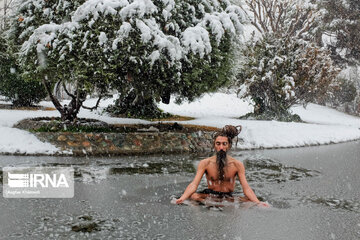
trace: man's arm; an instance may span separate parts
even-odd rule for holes
[[[260,202],[251,188],[248,183],[246,179],[245,173],[245,169],[244,165],[240,162],[238,162],[237,165],[238,171],[238,175],[240,182],[241,185],[244,193],[247,198],[251,201],[256,203],[260,203]]]
[[[176,204],[179,204],[190,197],[196,191],[199,184],[205,171],[207,162],[206,160],[202,160],[198,165],[197,172],[192,182],[189,184],[180,198],[176,200]]]

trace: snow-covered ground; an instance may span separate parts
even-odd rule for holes
[[[313,104],[309,104],[305,110],[302,106],[297,106],[292,108],[293,112],[299,114],[302,119],[308,123],[290,123],[270,121],[240,120],[236,118],[251,111],[252,108],[246,101],[238,99],[235,94],[216,93],[214,94],[207,94],[195,102],[189,103],[185,102],[181,105],[177,105],[171,101],[169,105],[159,104],[160,108],[173,114],[195,117],[195,120],[181,122],[187,124],[204,125],[218,127],[222,127],[227,124],[238,125],[242,125],[243,129],[239,136],[243,140],[237,147],[241,149],[285,147],[297,147],[301,146],[322,144],[335,143],[360,139],[360,118],[348,115],[329,108]],[[59,150],[53,145],[39,141],[34,135],[26,131],[12,128],[15,123],[25,118],[30,118],[42,116],[60,116],[57,111],[40,111],[6,110],[0,109],[0,153],[41,154],[53,154]],[[150,122],[138,119],[133,119],[113,118],[104,114],[100,114],[101,110],[109,104],[113,102],[113,99],[104,100],[100,105],[100,110],[96,112],[91,112],[82,108],[79,117],[83,118],[92,118],[101,120],[110,123],[150,123]],[[88,99],[85,104],[89,106],[95,103],[96,99]],[[40,105],[52,107],[52,102],[41,102]]]

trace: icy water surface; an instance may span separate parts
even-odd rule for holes
[[[215,202],[208,200],[209,204],[200,206],[192,202],[182,205],[174,205],[170,203],[174,196],[179,196],[194,176],[197,163],[205,156],[193,155],[184,155],[104,158],[84,158],[0,156],[0,166],[72,166],[75,170],[75,196],[71,199],[8,199],[2,197],[2,188],[0,188],[0,239],[244,239],[360,239],[360,141],[341,144],[315,147],[253,151],[233,151],[231,155],[244,162],[249,183],[259,198],[270,203],[272,207],[267,209],[259,207],[251,203]],[[205,188],[206,184],[204,180],[199,189]],[[237,192],[242,192],[238,184]]]

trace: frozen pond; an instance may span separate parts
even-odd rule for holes
[[[0,239],[173,239],[333,239],[360,239],[360,141],[347,143],[315,147],[249,151],[234,151],[230,154],[245,163],[249,183],[259,197],[273,205],[270,209],[260,208],[251,204],[241,203],[225,203],[216,206],[182,205],[174,205],[170,203],[172,197],[180,195],[194,176],[196,164],[205,156],[188,155],[100,158],[33,157],[17,156],[0,156],[0,166],[72,166],[75,170],[75,197],[70,199],[8,199],[2,197],[2,188],[0,188]],[[206,187],[204,181],[199,189]]]

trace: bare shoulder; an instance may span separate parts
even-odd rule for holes
[[[229,163],[233,165],[239,170],[243,171],[245,169],[244,164],[240,161],[230,156],[228,158]]]
[[[205,159],[204,159],[200,161],[198,166],[200,167],[204,167],[204,168],[208,166],[211,162],[212,161],[214,160],[212,158],[214,157],[210,157]]]

